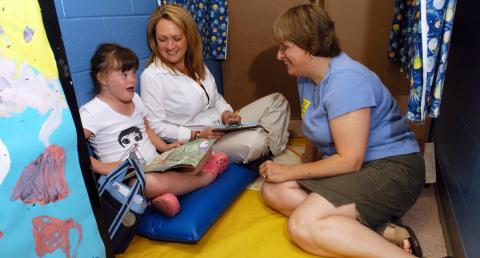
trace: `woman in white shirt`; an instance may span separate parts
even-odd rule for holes
[[[232,108],[218,92],[214,78],[203,62],[201,40],[194,21],[190,14],[183,7],[176,5],[164,5],[157,8],[151,15],[147,30],[148,43],[152,53],[147,63],[148,66],[141,75],[141,97],[149,111],[147,116],[150,125],[157,135],[168,141],[186,141],[198,138],[215,138],[219,141],[214,145],[214,151],[222,151],[226,153],[232,162],[248,162],[254,160],[271,151],[275,155],[281,152],[285,147],[288,140],[288,134],[287,129],[290,116],[290,109],[287,101],[280,93],[275,93],[262,98],[244,107],[236,114]],[[226,134],[211,131],[213,126],[242,120],[244,122],[259,122],[263,128],[239,131]]]

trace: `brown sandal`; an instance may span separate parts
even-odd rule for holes
[[[401,248],[403,248],[403,241],[407,238],[410,242],[412,253],[414,255],[418,257],[422,257],[423,255],[422,249],[418,240],[415,235],[413,231],[410,227],[402,225],[401,226],[391,223],[390,223],[385,226],[385,231],[387,227],[388,228],[393,228],[393,234],[394,236],[392,240],[388,239],[387,240],[400,247]]]

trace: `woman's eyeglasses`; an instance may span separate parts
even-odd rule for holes
[[[285,53],[289,48],[293,47],[294,44],[290,42],[285,42],[287,43],[280,43],[279,46],[279,50],[284,56],[285,54]]]

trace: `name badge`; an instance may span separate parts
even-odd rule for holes
[[[308,108],[310,106],[311,102],[305,98],[302,99],[302,103],[301,108],[302,108],[301,112],[301,116],[303,120],[304,114]]]

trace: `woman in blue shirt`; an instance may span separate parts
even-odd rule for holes
[[[335,32],[333,22],[324,10],[314,5],[300,5],[287,10],[278,17],[274,24],[274,36],[281,45],[276,58],[285,63],[289,75],[297,77],[302,113],[304,135],[310,140],[303,164],[289,166],[267,161],[260,166],[260,174],[266,179],[261,191],[267,205],[289,217],[288,231],[293,241],[306,251],[320,256],[337,257],[409,257],[422,255],[419,244],[410,228],[392,223],[397,220],[414,204],[422,189],[425,181],[424,164],[414,135],[409,129],[394,99],[378,77],[366,67],[342,53]],[[324,155],[320,160],[313,160],[316,150]]]

